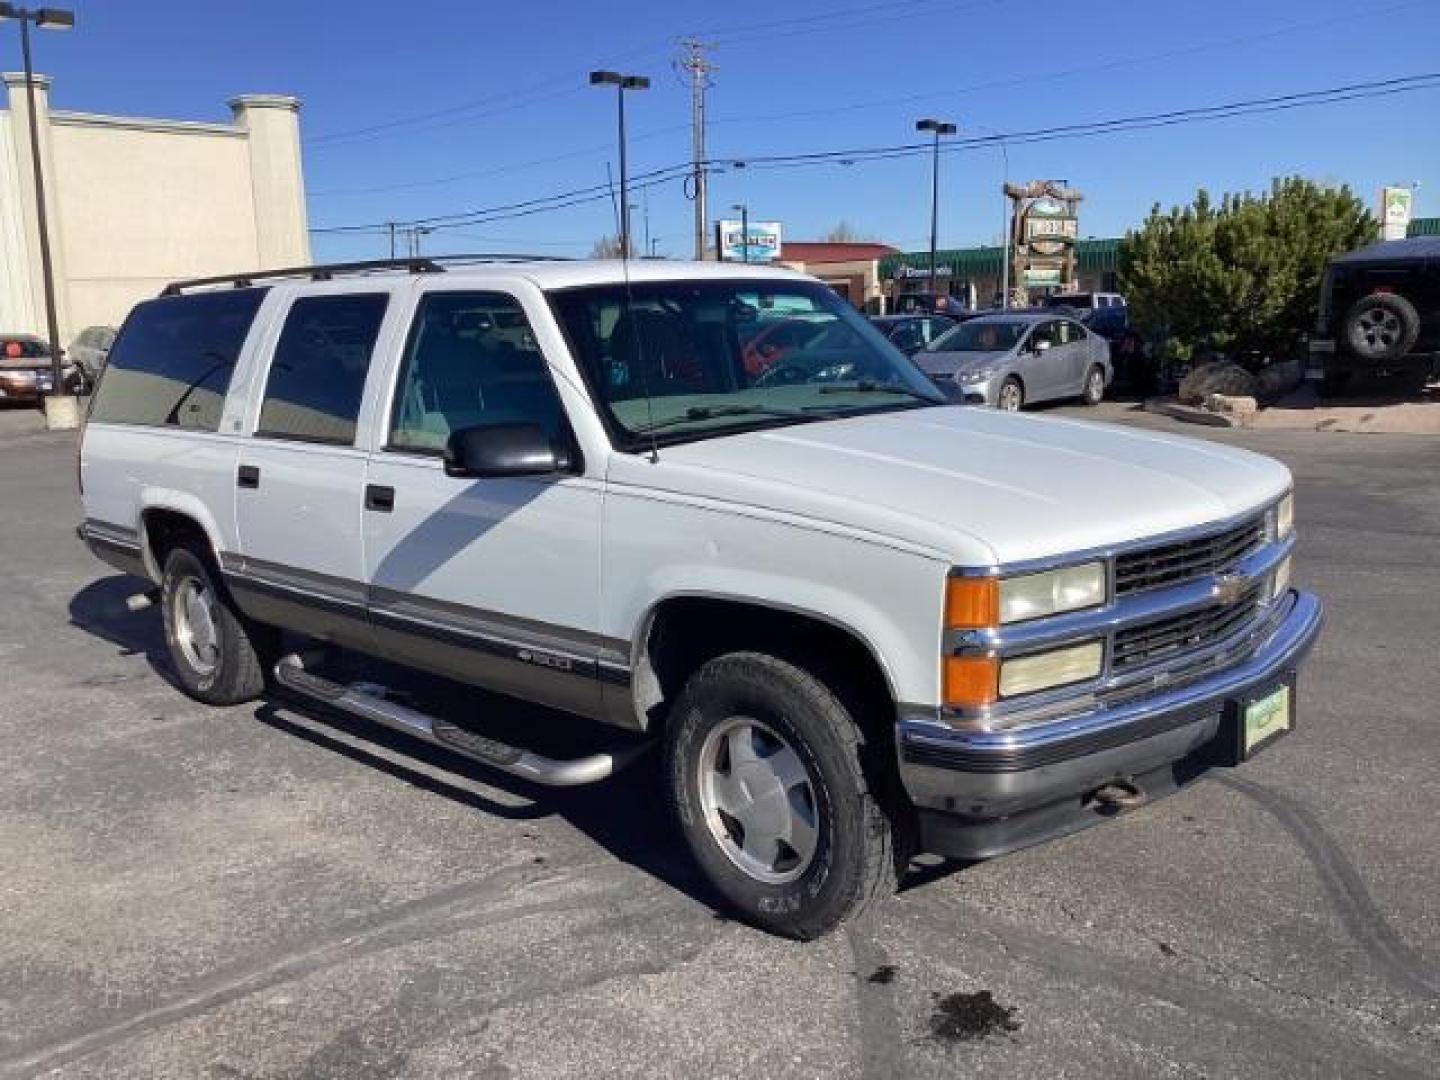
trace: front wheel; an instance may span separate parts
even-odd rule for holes
[[[1097,406],[1103,399],[1105,387],[1105,379],[1104,370],[1098,365],[1093,365],[1087,373],[1083,387],[1081,400],[1084,405],[1090,407]]]
[[[1023,406],[1025,398],[1023,388],[1018,379],[1012,376],[1005,379],[999,390],[997,397],[997,407],[1003,411],[1018,412]]]
[[[823,682],[791,663],[760,653],[731,653],[708,662],[690,678],[674,708],[665,736],[665,768],[671,802],[690,850],[713,886],[750,922],[784,936],[809,940],[827,933],[894,892],[901,867],[896,822],[884,811],[861,766],[862,734],[848,710]]]

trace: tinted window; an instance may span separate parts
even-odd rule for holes
[[[161,298],[136,305],[116,339],[95,395],[90,415],[96,421],[167,426],[206,431],[217,431],[232,372],[266,290],[251,288]]]
[[[275,437],[348,445],[354,442],[356,422],[369,364],[388,298],[384,293],[306,297],[295,301],[288,314],[270,368],[257,434]]]
[[[980,319],[960,324],[935,339],[927,349],[932,352],[975,352],[1006,351],[1013,347],[1028,327],[1026,322]]]
[[[556,443],[568,441],[562,408],[544,360],[520,304],[508,295],[488,293],[429,293],[423,298],[410,332],[392,411],[389,445],[397,449],[437,452],[443,449],[450,434],[462,428],[517,423],[538,423]]]
[[[1041,341],[1049,342],[1053,346],[1062,343],[1060,328],[1061,324],[1057,322],[1048,322],[1036,327],[1030,338],[1029,344],[1032,348]]]

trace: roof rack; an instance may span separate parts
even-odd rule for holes
[[[558,261],[561,257],[553,256],[505,253],[476,253],[383,259],[312,265],[253,271],[184,280],[167,284],[160,296],[178,296],[190,289],[228,285],[234,288],[246,288],[263,281],[288,278],[308,278],[314,281],[327,281],[340,276],[357,275],[386,270],[405,270],[411,273],[445,273],[447,263],[512,263],[542,261]]]

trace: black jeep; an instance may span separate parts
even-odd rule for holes
[[[1309,377],[1323,380],[1325,388],[1338,391],[1356,373],[1427,375],[1434,379],[1440,354],[1440,237],[1414,237],[1375,244],[1334,258],[1327,269],[1322,285],[1317,323],[1310,340]]]

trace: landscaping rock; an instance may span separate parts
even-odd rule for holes
[[[1248,396],[1231,396],[1217,393],[1207,396],[1204,405],[1205,409],[1212,412],[1224,413],[1241,417],[1250,416],[1258,412],[1259,406],[1256,398]]]
[[[1202,406],[1210,395],[1223,395],[1229,397],[1255,397],[1257,393],[1257,380],[1250,372],[1236,364],[1226,361],[1201,364],[1187,374],[1180,384],[1178,396],[1181,403],[1194,406]]]

